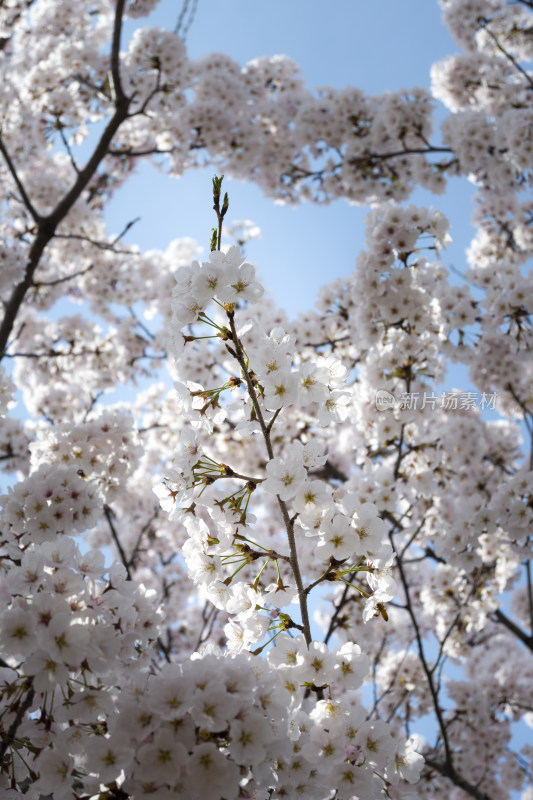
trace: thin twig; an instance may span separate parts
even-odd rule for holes
[[[526,576],[527,582],[528,603],[529,611],[531,634],[532,634],[530,638],[533,640],[533,589],[531,569],[531,561],[528,559],[525,563]]]
[[[209,639],[219,612],[219,611],[210,601],[206,600],[202,612],[202,618],[203,622],[194,650],[195,653],[203,643]]]
[[[37,224],[41,223],[42,219],[41,215],[37,212],[32,203],[18,174],[14,164],[8,152],[0,134],[0,151],[2,154],[9,170],[21,195],[23,203],[33,219]]]
[[[110,250],[126,255],[138,255],[137,251],[131,250],[118,251],[114,250],[115,245],[120,241],[133,225],[137,223],[142,218],[138,217],[126,224],[122,232],[115,237],[111,242],[106,242],[95,240],[85,235],[72,233],[66,234],[60,233],[56,233],[56,238],[63,239],[72,239],[86,242],[102,250]]]
[[[490,796],[476,786],[469,782],[457,773],[453,768],[449,768],[448,764],[444,764],[435,760],[428,756],[424,755],[424,758],[427,765],[434,769],[442,775],[448,778],[456,785],[476,800],[491,800]]]
[[[190,0],[184,0],[173,32],[181,36],[182,40],[185,41],[188,32],[194,20],[196,13],[198,4],[198,0],[193,0],[189,11]],[[187,20],[185,20],[188,10],[189,14]]]
[[[72,150],[64,132],[63,126],[61,123],[59,116],[56,118],[57,122],[57,130],[59,130],[59,134],[65,148],[70,159],[71,164],[76,173],[79,174],[80,170],[77,164],[73,154]]]
[[[16,715],[7,732],[0,743],[0,765],[2,765],[7,750],[14,742],[18,728],[22,722],[25,714],[31,706],[34,700],[35,692],[33,685],[33,678],[28,678],[29,688],[25,699],[18,709]]]
[[[130,568],[130,562],[127,558],[124,550],[120,541],[112,519],[112,511],[108,505],[104,505],[104,513],[110,529],[113,540],[119,552],[122,564],[125,568],[127,575],[127,580],[132,581],[132,576]]]
[[[54,286],[67,282],[85,274],[94,269],[94,264],[92,264],[87,267],[83,269],[66,276],[48,281],[32,281],[30,285],[34,288],[38,288]]]
[[[337,620],[342,609],[355,598],[348,596],[351,588],[347,583],[344,588],[340,599],[337,605],[334,605],[335,610],[330,620],[329,626],[323,641],[326,645],[337,627]],[[349,577],[350,583],[354,577],[354,573],[353,572]]]
[[[485,30],[496,46],[499,51],[512,63],[516,70],[520,72],[526,80],[530,88],[533,88],[533,80],[531,77],[519,63],[512,54],[507,51],[499,41],[497,37],[489,28],[486,20],[481,22],[481,27]]]
[[[522,642],[529,649],[533,652],[533,636],[528,635],[503,612],[498,608],[493,615],[493,620],[502,624]]]
[[[140,545],[143,537],[147,530],[149,529],[153,522],[159,515],[160,507],[156,507],[152,515],[144,525],[141,530],[138,536],[130,558],[128,564],[134,569],[136,565],[135,562],[140,549]]]
[[[409,585],[402,561],[401,557],[397,554],[396,561],[400,575],[406,599],[406,608],[409,614],[414,630],[417,642],[420,660],[427,680],[443,742],[447,764],[453,769],[452,753],[448,739],[447,731],[439,701],[432,678],[432,671],[429,666],[425,656],[424,647],[418,621],[415,614],[412,603],[409,590]],[[393,534],[391,531],[389,537],[394,551],[395,548]]]

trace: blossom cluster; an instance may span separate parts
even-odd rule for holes
[[[388,571],[392,560],[392,550],[386,535],[387,529],[374,504],[357,504],[342,492],[336,498],[327,483],[314,475],[328,459],[312,442],[292,441],[267,461],[264,476],[239,477],[231,466],[216,461],[202,443],[201,428],[211,431],[213,424],[220,424],[227,414],[220,401],[221,390],[248,382],[248,391],[230,405],[230,411],[245,416],[236,422],[236,431],[265,434],[265,416],[271,413],[270,431],[279,413],[296,404],[310,410],[319,425],[345,420],[351,397],[343,388],[347,370],[339,360],[331,357],[308,360],[292,368],[290,337],[280,326],[257,337],[255,344],[247,345],[248,324],[237,331],[206,319],[219,332],[213,339],[230,352],[238,362],[240,353],[245,347],[247,360],[242,377],[235,377],[217,391],[190,384],[191,404],[181,409],[193,427],[184,430],[164,486],[155,487],[163,508],[184,525],[188,537],[182,548],[191,575],[215,606],[234,615],[226,628],[233,650],[262,640],[280,608],[296,600],[297,588],[288,568],[290,558],[283,554],[283,540],[273,532],[258,540],[247,530],[260,512],[259,499],[266,492],[266,503],[281,502],[291,518],[303,573],[311,582],[325,571],[331,581],[358,571],[365,572],[371,592],[360,590],[369,599],[363,615],[369,620],[380,606],[395,595],[395,584]],[[227,298],[226,313],[231,325],[237,297],[226,288],[227,280],[238,281],[235,271],[244,269],[238,248],[234,247],[226,255],[217,251],[211,254],[211,264],[194,264],[177,272],[171,336],[174,342],[179,335],[174,326],[203,320],[203,309],[215,293],[219,303]],[[223,494],[220,481],[241,479],[240,487]],[[230,269],[221,280],[212,265],[229,264]],[[193,334],[182,338],[184,351],[197,339]],[[266,605],[275,609],[263,616],[253,613]],[[247,584],[255,568],[258,572],[251,589]],[[253,267],[246,265],[250,281],[253,288]],[[256,300],[257,290],[249,288],[251,301]],[[234,564],[240,564],[239,577],[232,573]],[[206,412],[215,405],[216,419]],[[183,309],[194,306],[193,315]]]
[[[157,674],[136,674],[117,696],[101,682],[103,673],[97,655],[83,647],[82,634],[88,631],[81,625],[66,626],[61,613],[38,632],[51,643],[50,662],[57,651],[74,666],[74,650],[85,656],[83,684],[70,683],[69,702],[50,729],[45,718],[36,719],[22,732],[23,738],[41,730],[40,752],[34,764],[40,775],[31,790],[51,793],[60,798],[69,797],[74,776],[80,788],[89,793],[118,780],[122,791],[137,797],[180,797],[237,800],[241,795],[282,798],[288,795],[324,798],[333,782],[339,781],[339,799],[348,800],[356,794],[364,800],[374,798],[385,785],[394,786],[403,780],[415,783],[424,760],[415,752],[413,740],[399,741],[392,737],[385,722],[367,720],[356,690],[369,666],[357,645],[344,645],[335,653],[316,643],[309,651],[302,640],[283,635],[266,661],[244,654],[225,657],[214,648],[188,661],[164,665]],[[306,678],[344,689],[342,698],[302,702],[299,683]],[[24,690],[13,669],[1,668],[0,679],[3,699],[10,711],[9,698]],[[48,693],[53,693],[61,672],[57,666]],[[116,655],[106,652],[106,666],[116,662]],[[31,674],[37,655],[26,659]],[[91,675],[100,674],[100,683],[91,685]],[[19,629],[29,622],[19,615]],[[68,728],[59,724],[63,718],[69,721]]]

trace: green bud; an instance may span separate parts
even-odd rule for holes
[[[214,205],[218,208],[220,201],[220,197],[221,187],[224,176],[223,175],[219,177],[215,175],[212,180],[213,188],[213,199]]]
[[[227,192],[225,193],[221,212],[221,216],[224,217],[229,207],[229,201],[228,194]]]

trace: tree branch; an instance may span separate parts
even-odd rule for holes
[[[436,761],[429,757],[425,756],[424,757],[426,764],[438,772],[445,777],[449,778],[452,782],[476,800],[491,800],[490,796],[476,786],[466,780],[446,764]]]
[[[533,635],[529,636],[504,613],[498,608],[494,613],[493,620],[502,624],[521,641],[525,644],[525,646],[533,652]]]
[[[427,680],[440,732],[442,737],[445,755],[445,762],[443,763],[434,760],[424,755],[426,763],[437,771],[476,800],[492,800],[488,795],[457,772],[453,764],[453,759],[446,726],[433,680],[434,667],[430,668],[425,656],[421,633],[414,611],[409,592],[408,583],[401,557],[396,558],[397,563],[406,599],[406,607],[412,622],[418,647],[421,664]],[[391,532],[389,536],[394,550],[393,536]],[[453,625],[457,624],[455,619]]]
[[[32,203],[18,174],[14,164],[8,152],[0,135],[0,151],[2,154],[9,170],[21,195],[24,204],[34,221],[38,224],[42,221],[41,215],[37,212]]]
[[[6,734],[0,743],[0,766],[2,765],[8,748],[12,745],[15,739],[17,730],[21,723],[26,712],[31,706],[34,700],[35,692],[32,682],[33,682],[33,678],[29,678],[29,688],[25,699],[19,707],[15,717]]]
[[[116,0],[116,3],[110,63],[116,107],[127,101],[129,106],[129,101],[124,92],[121,80],[120,71],[120,46],[125,0]]]
[[[32,281],[31,286],[34,288],[49,287],[62,284],[69,281],[75,278],[85,274],[94,269],[94,264],[90,264],[89,266],[83,269],[66,276],[48,281]]]
[[[396,563],[397,563],[406,600],[406,608],[409,614],[414,630],[417,642],[420,660],[427,680],[443,742],[446,758],[446,764],[453,770],[452,754],[450,746],[446,727],[436,690],[433,682],[432,671],[426,660],[421,633],[411,600],[408,581],[405,572],[401,557],[397,553]],[[389,536],[393,550],[395,550],[394,539],[391,531]]]
[[[102,250],[109,250],[127,255],[136,255],[135,251],[115,251],[114,247],[125,235],[141,218],[137,217],[127,223],[121,233],[116,236],[111,242],[106,242],[95,240],[87,236],[81,234],[69,233],[71,234],[56,233],[56,238],[77,240],[86,242]]]
[[[127,117],[131,98],[125,97],[120,82],[119,61],[120,36],[125,0],[117,0],[115,15],[111,60],[111,69],[115,86],[115,111],[108,123],[91,157],[84,168],[78,174],[75,183],[49,215],[42,217],[37,214],[34,218],[38,225],[38,231],[30,250],[24,279],[16,286],[6,304],[4,318],[0,327],[0,360],[4,357],[17,314],[31,285],[34,273],[47,246],[54,236],[57,228],[79,198],[96,172],[100,164],[106,155],[110,144],[120,126]]]
[[[508,52],[498,40],[497,36],[490,30],[486,21],[482,21],[481,26],[487,33],[499,51],[512,63],[516,70],[522,74],[531,89],[533,89],[533,80],[531,77],[519,63],[512,54]]]
[[[124,565],[127,575],[127,580],[132,581],[132,576],[130,568],[130,563],[127,558],[124,550],[120,541],[112,519],[112,513],[110,507],[104,504],[104,513],[110,529],[113,540],[119,552],[122,564]]]
[[[338,627],[337,622],[340,612],[353,598],[348,596],[351,588],[347,583],[344,588],[340,599],[337,605],[333,607],[336,609],[331,617],[327,632],[324,638],[324,642],[326,645],[337,627]],[[354,578],[353,572],[349,577],[350,582]]]

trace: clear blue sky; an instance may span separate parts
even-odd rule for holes
[[[198,0],[197,13],[186,38],[190,57],[197,58],[214,51],[225,52],[242,64],[261,55],[287,54],[300,64],[305,84],[311,89],[328,85],[340,88],[353,84],[372,94],[416,86],[429,87],[430,64],[458,49],[441,22],[438,0],[333,0],[328,5],[314,0],[269,0],[268,4],[253,0]],[[332,278],[349,274],[364,240],[363,220],[368,210],[338,200],[329,206],[302,205],[296,208],[276,205],[254,186],[225,178],[225,186],[230,196],[229,220],[249,218],[262,229],[262,238],[248,244],[248,257],[256,263],[275,300],[292,316],[313,306],[318,288]],[[146,164],[114,199],[107,214],[111,232],[119,232],[129,220],[141,215],[141,220],[132,230],[127,239],[143,248],[165,248],[174,237],[191,236],[207,248],[210,229],[214,223],[210,199],[212,169],[188,172],[181,179],[168,179]],[[443,256],[460,269],[464,269],[464,250],[473,232],[470,226],[472,187],[464,180],[454,179],[446,196],[436,196],[417,190],[412,201],[442,210],[452,220],[454,244]],[[173,30],[182,4],[181,0],[162,0],[150,19],[150,23]]]

